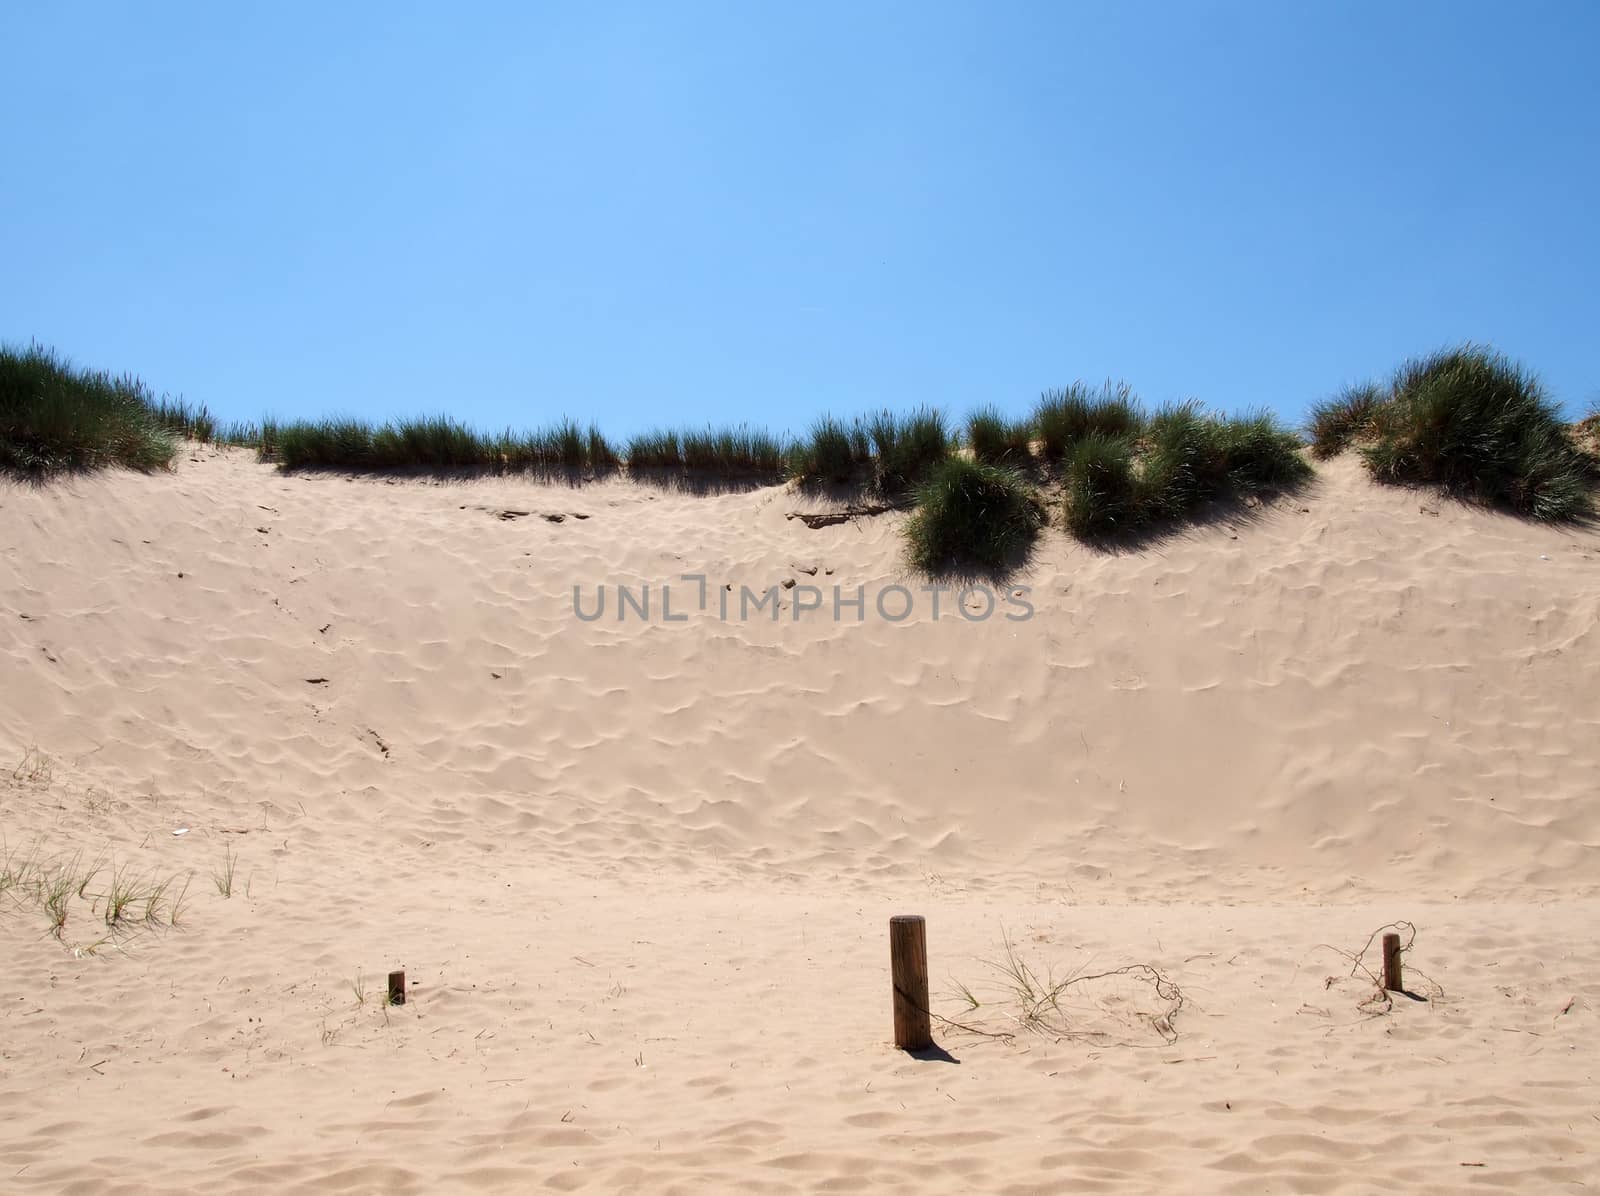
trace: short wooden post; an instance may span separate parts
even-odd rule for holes
[[[1404,992],[1402,968],[1400,934],[1391,932],[1384,934],[1382,942],[1383,950],[1383,963],[1384,989],[1392,991]]]
[[[388,973],[388,1003],[392,1005],[402,1005],[406,1004],[405,973],[402,969]]]
[[[925,931],[925,919],[918,915],[898,915],[890,919],[890,940],[895,1046],[912,1052],[932,1047]]]

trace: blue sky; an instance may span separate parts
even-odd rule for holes
[[[741,421],[797,429],[817,414],[933,402],[958,415],[989,401],[1020,412],[1046,387],[1118,376],[1153,403],[1192,396],[1227,410],[1267,405],[1296,422],[1313,399],[1442,344],[1486,340],[1534,367],[1573,413],[1600,399],[1600,70],[1600,3],[1264,3],[375,5],[13,5],[4,16],[1,339],[51,343],[81,363],[129,370],[230,417],[451,412],[483,427],[532,426],[569,413],[622,436],[649,424]]]

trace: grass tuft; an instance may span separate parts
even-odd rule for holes
[[[683,435],[684,461],[688,469],[705,473],[729,476],[749,475],[777,477],[784,473],[786,456],[782,443],[767,433],[742,425],[736,428],[708,429]]]
[[[223,440],[223,429],[204,404],[191,405],[180,397],[164,396],[152,404],[152,414],[158,426],[177,437],[203,443],[217,443]]]
[[[876,486],[885,495],[901,494],[914,489],[952,454],[952,438],[942,413],[937,409],[923,407],[903,416],[884,409],[868,421],[867,428],[876,462]]]
[[[272,456],[284,470],[308,469],[360,469],[372,467],[374,429],[359,419],[325,418],[313,421],[296,421],[277,428]]]
[[[905,527],[909,559],[914,567],[931,574],[953,569],[979,568],[996,572],[1016,565],[1026,554],[1045,519],[1024,478],[1008,467],[952,456],[937,465],[917,491],[917,508]]]
[[[49,349],[33,344],[25,348],[0,345],[0,468],[32,476],[117,465],[146,472],[168,466],[177,449],[170,423],[181,421],[177,405],[158,406],[148,389],[138,378],[76,368]],[[184,407],[185,418],[194,419],[196,414]]]
[[[1080,381],[1065,389],[1048,391],[1041,398],[1033,417],[1046,462],[1061,463],[1078,442],[1093,434],[1131,440],[1139,435],[1143,426],[1143,417],[1139,404],[1127,384],[1107,382],[1097,391]]]
[[[1146,513],[1140,502],[1133,466],[1132,444],[1128,439],[1105,432],[1093,431],[1076,441],[1068,461],[1065,494],[1065,516],[1068,529],[1080,538],[1093,538],[1131,530],[1144,521]]]
[[[225,845],[224,861],[221,865],[213,869],[212,876],[215,887],[219,895],[226,899],[233,896],[237,859],[230,845]]]
[[[858,480],[871,462],[871,445],[865,426],[859,421],[848,424],[830,415],[824,415],[814,422],[807,437],[794,445],[789,454],[789,471],[804,484],[845,484]]]
[[[1008,420],[994,406],[987,406],[972,414],[968,421],[968,440],[975,458],[986,463],[1024,467],[1031,462],[1034,427],[1032,420]]]
[[[360,449],[380,468],[410,467],[417,468],[459,468],[482,464],[488,454],[484,439],[463,424],[444,415],[388,423],[372,431],[362,430],[367,442]]]
[[[260,460],[277,462],[283,469],[333,469],[359,471],[484,469],[494,472],[606,473],[619,467],[617,455],[597,427],[584,428],[568,418],[547,429],[487,436],[454,419],[442,415],[396,420],[378,426],[354,418],[335,418],[279,424],[270,420],[244,430],[253,436]]]
[[[654,469],[675,471],[683,468],[684,459],[681,441],[677,432],[672,430],[656,430],[633,437],[627,446],[626,455],[630,470]]]
[[[188,879],[143,875],[130,865],[109,865],[109,887],[105,892],[90,892],[91,886],[108,865],[104,853],[85,864],[81,850],[67,857],[42,858],[37,842],[22,856],[0,841],[0,895],[9,894],[17,904],[34,903],[44,912],[49,933],[64,943],[75,903],[87,903],[90,913],[99,915],[110,933],[92,943],[73,946],[75,954],[93,954],[101,946],[134,929],[179,925],[188,887]]]
[[[654,470],[730,477],[778,479],[785,471],[785,453],[781,441],[765,432],[742,425],[737,427],[717,428],[680,432],[668,429],[654,431],[635,437],[629,444],[627,456],[630,471]]]
[[[622,463],[619,456],[599,428],[591,424],[587,433],[587,461],[590,468],[597,474],[609,473],[618,469]]]
[[[1313,455],[1319,459],[1328,459],[1346,450],[1353,442],[1371,431],[1374,418],[1385,398],[1382,388],[1371,383],[1346,387],[1336,396],[1313,405],[1308,426]]]
[[[1381,481],[1428,483],[1544,521],[1570,521],[1592,513],[1591,465],[1533,374],[1491,349],[1468,345],[1408,361],[1396,372],[1390,394],[1370,419],[1371,439],[1361,450],[1371,473]]]
[[[1180,518],[1205,501],[1242,496],[1267,489],[1293,486],[1309,476],[1311,469],[1301,456],[1298,437],[1279,427],[1271,415],[1264,412],[1229,418],[1205,414],[1196,402],[1166,407],[1150,421],[1145,438],[1138,498],[1147,518]]]
[[[1096,538],[1125,533],[1149,524],[1185,518],[1206,501],[1233,499],[1273,488],[1290,488],[1304,481],[1312,471],[1300,454],[1299,439],[1264,411],[1231,418],[1207,413],[1195,402],[1166,406],[1147,422],[1134,406],[1140,438],[1094,430],[1078,442],[1068,459],[1065,495],[1067,526],[1080,538]]]

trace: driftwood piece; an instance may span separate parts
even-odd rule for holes
[[[843,510],[823,512],[789,512],[785,517],[789,519],[799,519],[810,528],[815,529],[841,524],[856,518],[879,515],[896,509],[891,503],[854,505]]]

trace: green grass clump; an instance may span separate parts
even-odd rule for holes
[[[1148,519],[1179,518],[1207,500],[1239,497],[1266,489],[1293,486],[1310,476],[1310,467],[1301,456],[1299,440],[1293,433],[1279,427],[1272,415],[1264,412],[1237,417],[1208,416],[1196,402],[1166,407],[1150,420],[1144,440],[1140,476],[1140,504]]]
[[[273,461],[277,459],[277,449],[278,425],[275,419],[268,417],[260,421],[233,421],[218,425],[213,440],[217,444],[255,449],[260,461]]]
[[[589,466],[597,475],[614,471],[623,463],[607,439],[598,427],[591,425],[587,434],[587,458]]]
[[[26,349],[0,345],[0,469],[35,475],[116,465],[146,471],[167,467],[177,450],[174,436],[158,415],[156,404],[148,388],[138,378],[76,368],[47,348],[32,344]]]
[[[951,568],[999,571],[1016,565],[1025,555],[1044,520],[1042,513],[1023,477],[1008,467],[951,456],[933,467],[917,491],[917,509],[904,527],[911,565],[930,575]]]
[[[1587,516],[1592,510],[1590,465],[1536,378],[1519,365],[1486,348],[1468,345],[1407,362],[1396,372],[1390,394],[1371,419],[1372,439],[1361,450],[1372,475],[1383,481],[1429,483],[1545,521],[1565,521]]]
[[[1125,533],[1158,522],[1185,518],[1206,501],[1235,499],[1267,489],[1293,487],[1310,476],[1310,467],[1300,455],[1298,438],[1265,412],[1232,417],[1207,414],[1197,402],[1167,406],[1147,421],[1135,409],[1142,432],[1137,438],[1094,430],[1077,442],[1066,462],[1065,521],[1074,534],[1089,539]]]
[[[1005,464],[1020,467],[1031,462],[1034,428],[1032,420],[1007,420],[994,406],[987,406],[972,414],[968,422],[968,442],[977,460],[993,464]]]
[[[543,460],[541,464],[546,468],[559,468],[573,472],[583,471],[589,464],[588,449],[590,438],[598,430],[593,429],[587,434],[571,419],[563,419],[558,425],[544,433],[535,437],[543,449]]]
[[[484,438],[462,423],[444,415],[390,422],[369,431],[365,449],[370,467],[381,469],[416,468],[446,469],[471,467],[488,463],[491,448]]]
[[[793,446],[789,455],[789,471],[804,484],[846,484],[856,480],[871,462],[871,445],[866,429],[859,421],[848,424],[830,415],[824,415],[815,421],[806,437]]]
[[[1140,497],[1140,489],[1134,470],[1132,442],[1126,438],[1094,430],[1076,441],[1067,463],[1064,512],[1067,526],[1074,535],[1088,539],[1129,531],[1139,526],[1149,514]]]
[[[786,455],[782,443],[770,434],[742,426],[728,428],[710,428],[681,432],[668,429],[658,430],[635,436],[628,444],[627,459],[631,471],[663,471],[729,478],[779,478],[786,468]]]
[[[885,410],[871,418],[867,427],[876,463],[876,483],[881,492],[891,495],[913,490],[952,454],[952,437],[941,412],[932,408],[919,408],[908,415],[901,415]]]
[[[631,470],[657,469],[662,470],[680,470],[684,464],[682,444],[677,432],[672,430],[657,430],[637,435],[630,439],[626,451],[627,462]]]
[[[211,439],[212,443],[229,446],[254,448],[261,452],[265,446],[269,453],[273,450],[268,443],[275,430],[275,423],[269,419],[260,422],[248,421],[233,421],[217,424]]]
[[[767,433],[742,426],[735,428],[712,429],[684,434],[682,438],[684,460],[686,469],[727,476],[778,476],[785,470],[785,452],[780,441]]]
[[[216,443],[221,441],[222,427],[204,404],[192,405],[179,397],[164,396],[152,404],[152,414],[158,425],[175,436],[203,443]]]
[[[1374,419],[1386,397],[1382,388],[1370,383],[1347,387],[1336,396],[1313,405],[1308,426],[1313,455],[1319,459],[1327,459],[1337,455],[1349,447],[1353,441],[1368,434],[1372,429]]]
[[[379,425],[352,418],[336,418],[280,424],[270,420],[243,429],[263,461],[276,461],[285,469],[334,469],[358,471],[482,469],[497,472],[602,473],[617,467],[617,456],[597,428],[584,428],[568,418],[548,429],[488,436],[454,419],[441,415],[395,420]]]
[[[1046,461],[1060,463],[1079,441],[1095,433],[1115,438],[1131,439],[1141,433],[1143,418],[1139,403],[1125,383],[1107,383],[1096,392],[1079,381],[1066,389],[1047,391],[1041,398],[1033,417]]]
[[[277,428],[275,458],[283,469],[340,469],[359,470],[376,468],[373,451],[375,429],[366,421],[344,418],[326,418],[312,421],[296,421]]]

